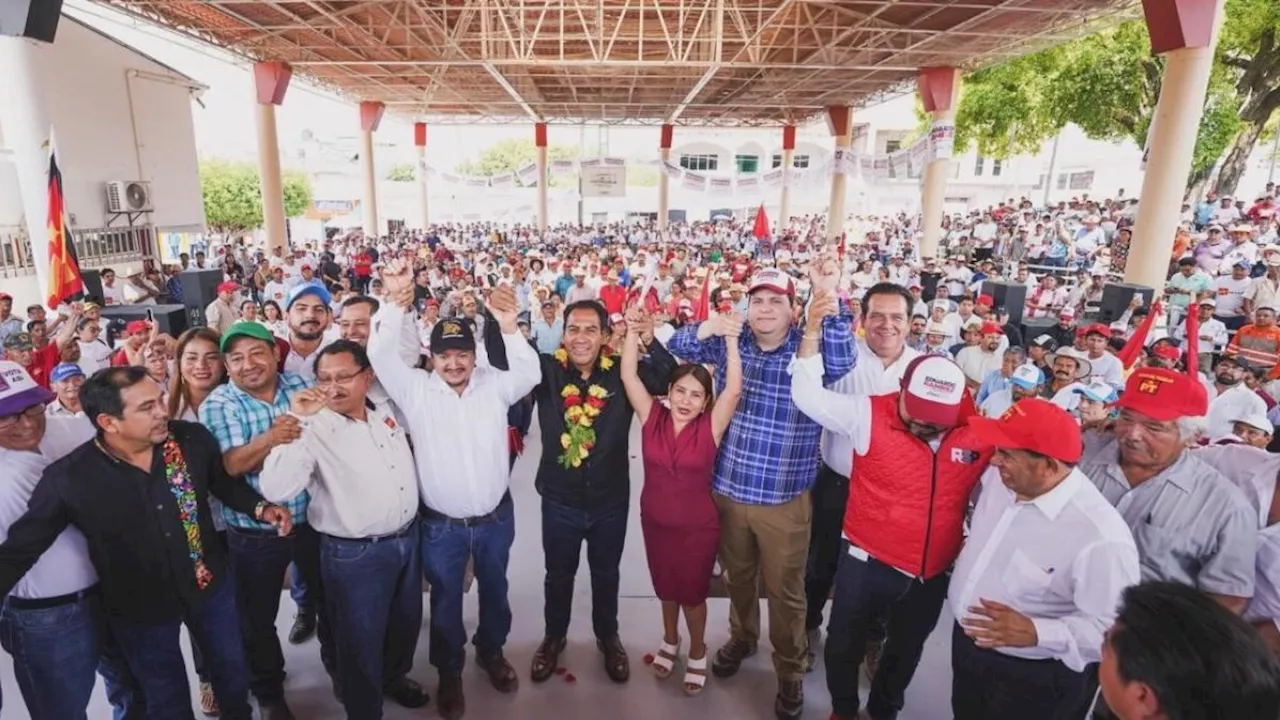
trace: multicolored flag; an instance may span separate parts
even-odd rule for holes
[[[61,171],[57,162],[56,146],[51,129],[49,142],[48,201],[47,230],[48,234],[49,283],[47,300],[49,308],[55,308],[67,302],[82,299],[84,292],[84,284],[73,240],[68,236],[69,226],[66,212]]]

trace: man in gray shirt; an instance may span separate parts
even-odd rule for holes
[[[1117,406],[1120,411],[1112,433],[1090,436],[1080,468],[1116,507],[1132,531],[1139,551],[1142,579],[1179,582],[1199,588],[1236,613],[1242,612],[1253,594],[1258,521],[1245,496],[1216,470],[1187,449],[1189,419],[1207,413],[1207,396],[1201,384],[1192,377],[1164,368],[1141,368],[1130,376]]]

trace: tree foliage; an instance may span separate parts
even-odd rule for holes
[[[630,163],[625,167],[626,183],[629,186],[640,187],[656,187],[659,183],[659,175],[660,171],[656,166],[641,165]]]
[[[530,163],[536,161],[537,151],[533,140],[510,138],[490,146],[482,151],[477,159],[465,161],[454,169],[460,175],[476,177],[486,177],[516,172]],[[556,145],[549,145],[547,150],[548,160],[570,160],[577,157],[577,149]],[[552,178],[552,188],[566,181],[562,178]]]
[[[413,164],[403,163],[391,165],[386,174],[386,180],[394,182],[413,182],[416,178],[415,170]]]
[[[958,148],[975,147],[980,154],[995,157],[1038,152],[1042,143],[1057,134],[1068,123],[1076,123],[1089,138],[1114,141],[1127,139],[1144,147],[1160,92],[1165,59],[1152,56],[1145,22],[1136,20],[966,76],[956,117]],[[1272,0],[1228,0],[1219,47],[1210,81],[1192,163],[1192,181],[1203,180],[1228,148],[1247,157],[1268,119],[1280,105],[1280,50],[1275,40],[1280,31],[1280,4]],[[1227,160],[1221,184],[1233,187],[1238,178],[1226,177]]]
[[[258,168],[250,163],[210,159],[200,163],[200,173],[203,201],[207,225],[216,232],[235,233],[256,229],[262,226],[263,216]],[[284,202],[286,218],[302,215],[312,203],[312,188],[306,175],[298,171],[285,171],[282,178]]]

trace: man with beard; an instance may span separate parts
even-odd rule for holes
[[[1140,368],[1131,375],[1116,405],[1120,412],[1110,433],[1093,436],[1079,467],[1121,513],[1134,535],[1141,559],[1143,580],[1166,580],[1192,585],[1210,594],[1224,606],[1236,613],[1243,611],[1254,591],[1257,520],[1243,493],[1187,447],[1188,439],[1198,431],[1196,419],[1207,412],[1206,392],[1197,379],[1161,368]]]
[[[321,656],[325,668],[334,676],[333,645],[324,615],[319,566],[319,541],[316,532],[307,522],[308,494],[304,492],[284,505],[295,521],[293,532],[282,537],[254,517],[224,507],[227,530],[227,542],[236,576],[251,678],[250,689],[258,701],[263,720],[292,720],[293,715],[284,698],[284,660],[275,624],[280,602],[280,582],[292,562],[316,599]],[[221,337],[220,348],[226,363],[229,382],[215,388],[198,409],[200,420],[217,438],[228,474],[242,477],[256,490],[260,489],[260,469],[273,448],[298,440],[302,430],[298,419],[289,413],[294,395],[312,386],[312,382],[294,373],[278,371],[280,351],[271,332],[262,324],[237,322]],[[304,295],[305,300],[316,300],[313,295]]]
[[[321,283],[313,281],[296,285],[289,293],[285,309],[290,334],[288,339],[289,349],[282,368],[287,372],[296,374],[308,380],[314,380],[316,354],[327,342],[337,338],[337,331],[327,334],[332,320],[331,304],[333,300],[331,293]]]
[[[976,392],[980,387],[988,374],[1001,368],[1003,357],[1000,351],[1002,341],[1006,342],[1002,327],[994,321],[982,322],[978,329],[981,334],[981,339],[977,344],[965,347],[956,354],[955,361],[965,373],[970,390]]]
[[[1231,433],[1233,421],[1239,418],[1256,415],[1266,416],[1267,410],[1266,403],[1244,381],[1246,376],[1251,370],[1246,360],[1240,356],[1223,356],[1214,372],[1214,388],[1216,395],[1209,404],[1208,417],[1209,426],[1208,431],[1210,438],[1216,438]]]
[[[806,337],[796,356],[791,385],[792,396],[800,410],[826,428],[851,438],[855,452],[826,648],[825,664],[834,720],[853,720],[861,716],[857,671],[865,653],[868,634],[881,617],[888,617],[887,638],[866,705],[867,717],[894,718],[902,709],[908,687],[946,599],[949,570],[960,551],[969,496],[989,462],[994,448],[976,439],[967,425],[975,413],[962,370],[950,359],[922,355],[907,366],[898,393],[844,396],[822,388],[822,357],[817,352],[817,340]]]

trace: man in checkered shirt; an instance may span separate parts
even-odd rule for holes
[[[316,596],[322,661],[332,678],[335,671],[333,639],[324,615],[319,562],[319,536],[307,522],[308,495],[305,491],[284,505],[292,515],[294,526],[292,534],[280,537],[274,527],[224,507],[227,526],[227,541],[235,573],[250,669],[250,690],[258,701],[263,720],[293,720],[283,693],[284,660],[275,624],[281,596],[281,583],[289,563],[293,561]],[[229,382],[216,388],[199,407],[199,419],[219,441],[228,475],[240,475],[260,493],[259,475],[264,461],[272,448],[298,440],[302,430],[297,418],[289,414],[293,395],[312,386],[314,382],[292,373],[279,371],[279,349],[269,329],[256,322],[237,322],[222,334],[220,346],[226,365]]]
[[[739,339],[745,385],[742,400],[721,444],[715,471],[713,490],[721,522],[720,556],[731,604],[729,641],[715,654],[712,670],[719,677],[733,676],[745,659],[756,652],[760,629],[757,589],[761,575],[768,594],[773,660],[779,683],[774,713],[782,720],[798,718],[803,709],[803,684],[807,656],[805,575],[812,511],[810,492],[818,468],[821,427],[800,412],[791,400],[789,368],[802,339],[802,330],[793,324],[797,300],[792,276],[775,269],[764,269],[755,276],[749,288],[748,322]],[[671,353],[689,362],[715,364],[717,388],[724,385],[725,349],[721,318],[679,329],[666,345]],[[828,385],[850,372],[856,361],[853,317],[846,306],[838,315],[824,319],[820,338]],[[835,256],[821,255],[810,265],[813,291],[826,290],[834,296],[839,279],[839,264]]]

